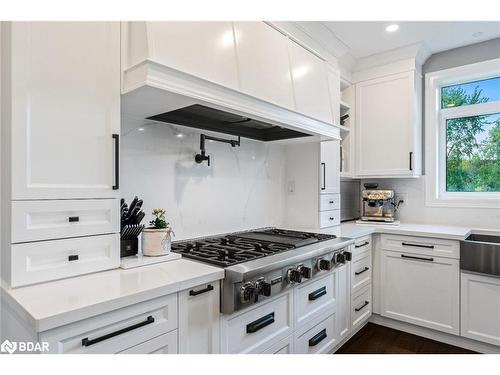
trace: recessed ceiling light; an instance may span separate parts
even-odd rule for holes
[[[472,37],[476,38],[481,36],[482,34],[483,36],[483,32],[479,31],[480,32],[476,32],[472,34]]]
[[[390,24],[392,25],[388,25],[385,30],[388,32],[394,32],[398,30],[399,29],[399,25],[397,24]]]

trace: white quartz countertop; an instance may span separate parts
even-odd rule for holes
[[[437,238],[457,240],[463,240],[472,232],[471,228],[465,227],[422,224],[406,223],[400,223],[399,225],[369,224],[357,224],[354,222],[346,222],[339,226],[322,229],[306,229],[288,228],[290,229],[303,230],[331,234],[342,237],[351,238],[355,239],[361,237],[375,233],[379,233],[405,235]]]
[[[180,259],[126,270],[118,269],[25,287],[13,289],[3,289],[3,303],[7,303],[31,325],[38,332],[43,331],[140,302],[184,290],[202,284],[222,279],[224,275],[224,269],[184,259]]]

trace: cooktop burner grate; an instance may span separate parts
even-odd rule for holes
[[[336,238],[335,236],[323,234],[292,231],[277,229],[266,229],[205,238],[172,243],[172,251],[181,254],[185,257],[208,263],[222,267],[226,267],[267,256],[321,241]]]

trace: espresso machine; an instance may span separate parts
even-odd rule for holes
[[[377,189],[379,184],[364,184],[365,189],[362,192],[362,209],[361,222],[396,223],[395,216],[400,204],[404,202],[401,200],[396,203],[395,200],[395,194],[394,190],[383,190]]]

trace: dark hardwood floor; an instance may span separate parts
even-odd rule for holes
[[[369,323],[363,328],[339,349],[335,354],[477,354],[468,350],[411,334],[371,323]]]

